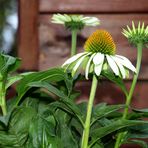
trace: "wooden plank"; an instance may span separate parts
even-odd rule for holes
[[[35,0],[30,0],[28,1],[24,0],[20,0],[19,3],[19,37],[18,41],[19,45],[18,46],[19,50],[18,51],[18,55],[22,60],[22,65],[21,69],[24,70],[37,70],[38,68],[38,54],[39,56],[38,49],[38,12],[38,2]]]
[[[40,0],[40,5],[39,9],[41,13],[50,13],[54,12],[67,13],[97,13],[112,12],[110,13],[117,12],[119,13],[124,12],[136,12],[134,13],[142,12],[148,12],[148,4],[147,0],[109,0],[71,0]]]
[[[51,15],[40,15],[39,20],[40,25],[39,28],[40,51],[41,52],[39,60],[39,69],[42,70],[46,69],[50,67],[59,66],[69,57],[70,53],[71,36],[69,31],[65,30],[63,26],[50,23]],[[146,14],[139,14],[135,15],[131,14],[127,15],[120,14],[114,15],[92,15],[98,17],[101,21],[101,25],[97,27],[87,27],[79,34],[78,39],[78,52],[84,51],[83,50],[83,45],[87,37],[93,32],[97,29],[105,29],[109,31],[113,37],[115,42],[117,46],[117,53],[125,56],[129,58],[135,65],[136,61],[136,49],[133,47],[131,47],[125,37],[121,34],[122,28],[123,28],[127,25],[131,25],[131,20],[133,20],[137,23],[139,20],[145,22],[145,24],[148,24],[148,15]],[[140,74],[140,78],[143,79],[148,79],[148,54],[147,49],[143,49],[143,57],[142,66]]]

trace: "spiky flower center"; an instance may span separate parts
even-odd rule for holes
[[[136,46],[137,46],[138,43],[142,43],[144,45],[148,43],[148,26],[146,26],[146,29],[143,22],[141,26],[141,24],[140,21],[137,27],[136,28],[134,22],[132,22],[132,28],[130,28],[127,24],[127,29],[123,29],[123,32],[122,32],[125,37],[128,38],[129,42]]]
[[[98,30],[96,31],[91,35],[90,36],[85,43],[84,47],[85,51],[92,52],[100,52],[104,54],[113,55],[114,55],[116,51],[116,47],[111,35],[105,30]]]

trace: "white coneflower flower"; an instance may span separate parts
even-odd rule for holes
[[[87,40],[84,46],[85,52],[77,54],[66,61],[62,66],[63,67],[66,69],[72,70],[72,76],[73,76],[78,72],[81,67],[85,65],[85,75],[86,79],[88,79],[88,75],[90,72],[94,72],[97,76],[100,76],[102,70],[106,69],[111,69],[114,74],[123,78],[126,78],[127,71],[128,69],[136,73],[136,69],[135,68],[129,60],[125,57],[120,55],[116,55],[115,53],[116,51],[116,47],[113,40],[111,36],[107,31],[103,30],[98,30],[92,34]]]
[[[85,17],[82,15],[72,15],[62,14],[64,15],[60,14],[54,14],[52,18],[52,23],[61,24],[65,25],[65,27],[72,30],[72,29],[76,29],[80,30],[84,28],[84,26],[96,26],[100,24],[100,20],[99,22],[98,18],[94,17]]]
[[[131,30],[130,28],[127,24],[127,30],[125,29],[124,28],[122,33],[129,41],[129,42],[135,45],[139,44],[137,43],[142,43],[144,45],[148,43],[148,26],[145,27],[144,22],[142,24],[139,22],[137,27],[136,28],[134,22],[132,22],[132,26]]]

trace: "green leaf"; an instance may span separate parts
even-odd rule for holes
[[[90,146],[90,147],[96,143],[97,141],[98,140],[103,137],[109,134],[111,134],[111,133],[124,128],[126,127],[130,127],[131,126],[143,124],[148,123],[145,121],[136,121],[132,120],[134,121],[130,120],[119,120],[112,122],[112,123],[107,126],[106,126],[96,129],[92,131],[91,130],[90,136],[94,139],[96,140],[91,141]]]
[[[32,143],[32,147],[36,148],[41,147],[47,147],[51,144],[54,144],[51,142],[50,141],[52,137],[52,140],[55,135],[55,125],[56,127],[54,119],[52,116],[47,117],[49,118],[40,117],[42,116],[38,116],[36,117],[35,117],[30,126],[29,130],[29,134],[30,142]]]
[[[67,99],[67,96],[61,91],[57,89],[57,88],[50,84],[46,82],[31,82],[33,83],[29,83],[28,86],[33,87],[45,88],[46,89],[50,92],[54,94],[60,98]]]
[[[16,58],[8,55],[0,54],[0,63],[1,63],[0,67],[0,71],[2,74],[3,75],[7,74],[7,73],[15,71],[20,65],[20,61],[21,62],[19,58]]]
[[[30,73],[31,74],[24,75],[24,77],[17,86],[18,97],[17,97],[15,105],[16,106],[18,105],[21,99],[25,94],[31,87],[30,88],[29,83],[34,82],[46,82],[55,83],[60,81],[64,81],[66,85],[68,92],[69,93],[71,92],[72,88],[72,83],[73,83],[71,79],[68,78],[67,74],[65,74],[63,69],[61,68],[52,68],[54,69],[50,69],[46,71]]]
[[[144,125],[133,126],[128,128],[128,134],[129,136],[127,137],[132,138],[148,138],[148,124],[144,124]]]
[[[140,140],[131,140],[126,143],[128,144],[136,144],[142,146],[144,148],[148,148],[148,143],[144,141]]]
[[[15,131],[15,133],[19,133],[20,131],[23,132],[28,131],[28,128],[31,122],[32,118],[36,115],[36,111],[33,108],[29,107],[18,107],[18,108],[14,110],[10,118],[9,124],[10,132],[13,131],[11,132]]]
[[[69,100],[75,100],[80,96],[81,92],[79,91],[72,91],[70,94],[69,98],[71,99]]]
[[[92,117],[93,116],[91,124],[92,125],[98,120],[104,117],[106,117],[112,113],[116,111],[125,107],[125,105],[107,105],[103,103],[104,104],[100,103],[102,104],[97,104],[99,105],[95,106],[93,113]]]
[[[57,136],[60,137],[61,140],[64,146],[64,148],[78,148],[78,142],[75,140],[71,130],[68,126],[69,121],[70,123],[70,118],[68,118],[67,114],[64,112],[60,110],[57,110],[55,113],[55,117],[58,124],[57,125],[57,131],[56,129],[57,133]]]
[[[0,131],[0,146],[3,147],[16,147],[21,148],[19,147],[24,147],[25,144],[28,138],[29,128],[29,127],[34,116],[36,116],[36,112],[32,108],[28,107],[17,107],[12,113],[9,122],[8,127],[4,130],[6,131]]]
[[[108,71],[103,71],[101,74],[105,77],[119,86],[126,96],[128,95],[128,92],[124,83],[122,79],[121,78],[116,76],[112,73]]]
[[[0,116],[0,123],[1,123],[6,126],[8,126],[9,118],[10,120],[11,113],[9,111],[9,114],[8,112],[6,116]]]
[[[0,147],[3,148],[15,148],[13,147],[17,148],[21,148],[19,147],[24,148],[24,143],[26,142],[27,138],[26,134],[21,133],[15,134],[11,133],[13,134],[6,132],[8,131],[0,131]]]
[[[59,101],[51,103],[49,106],[49,107],[53,107],[54,106],[60,109],[61,110],[62,110],[67,113],[71,114],[71,115],[76,117],[81,124],[83,128],[84,124],[83,120],[84,122],[83,115],[82,115],[80,110],[75,103],[68,99],[60,99]]]
[[[76,105],[80,108],[79,109],[83,120],[84,122],[86,118],[87,108],[88,103],[86,102],[82,102]]]
[[[92,148],[104,148],[104,145],[100,143],[97,143],[93,145]]]
[[[62,141],[64,144],[64,148],[78,148],[78,144],[75,139],[74,139],[70,129],[66,126],[63,125],[61,128],[61,135]]]
[[[148,108],[140,109],[133,109],[135,108],[131,109],[135,112],[140,113],[147,113],[148,115]]]
[[[7,89],[13,84],[18,81],[22,79],[24,77],[21,75],[14,75],[16,76],[11,76],[7,78],[7,82],[5,88],[6,89]]]
[[[76,140],[76,142],[77,140],[80,144],[83,133],[83,131],[84,127],[82,125],[76,118],[71,116],[71,119],[72,117],[70,124],[69,122],[69,126],[73,135]]]
[[[128,119],[133,119],[131,120],[136,119],[148,118],[148,109],[146,108],[144,109],[132,109],[133,112],[129,113],[128,115]]]

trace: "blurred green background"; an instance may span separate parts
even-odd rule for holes
[[[17,40],[17,36],[18,20],[18,4],[17,0],[0,0],[0,50],[5,52],[6,53],[14,55],[16,54],[17,44],[16,45]]]

